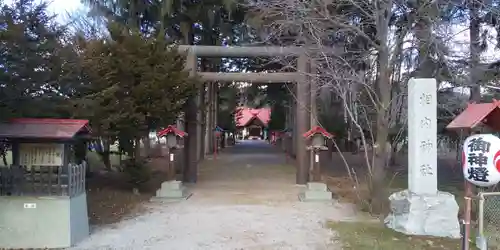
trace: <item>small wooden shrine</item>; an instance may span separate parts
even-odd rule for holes
[[[446,127],[447,130],[458,132],[460,137],[465,139],[469,135],[479,133],[496,133],[500,132],[500,100],[493,99],[491,103],[469,103],[464,111],[454,118]],[[473,189],[474,189],[471,183],[467,181],[464,182],[465,199],[464,216],[464,227],[463,238],[467,240],[462,241],[462,249],[469,249],[469,243],[472,231],[471,225],[472,207],[472,199],[475,195]],[[476,246],[481,249],[487,249],[487,238],[482,230],[479,230],[476,236]],[[462,166],[466,156],[462,153],[460,165]],[[478,227],[482,229],[484,221],[480,220]]]
[[[12,157],[10,166],[0,166],[0,229],[0,248],[20,248],[24,249],[33,248],[64,248],[71,247],[89,235],[89,229],[85,183],[86,163],[85,158],[87,150],[86,142],[89,138],[90,131],[87,120],[57,119],[31,119],[23,118],[0,124],[0,138],[9,148]]]

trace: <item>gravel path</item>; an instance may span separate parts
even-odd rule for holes
[[[211,160],[205,161],[200,169],[200,181],[189,189],[195,194],[188,200],[172,203],[148,203],[149,212],[132,219],[124,221],[112,226],[96,230],[88,239],[71,249],[76,250],[93,249],[131,249],[186,250],[205,249],[209,250],[228,249],[302,249],[307,250],[342,249],[335,240],[335,233],[325,227],[327,220],[348,220],[356,218],[354,210],[350,205],[338,203],[334,201],[329,204],[321,203],[302,203],[297,200],[297,195],[303,187],[294,186],[294,168],[284,164],[284,156],[275,153],[273,148],[261,142],[245,142],[229,150],[215,161]]]

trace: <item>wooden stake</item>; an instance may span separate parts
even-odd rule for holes
[[[464,200],[465,198],[464,219],[464,233],[463,237],[464,237],[462,249],[465,250],[469,250],[469,243],[471,232],[471,226],[470,228],[471,220],[472,200],[472,185],[469,181],[465,181],[465,195]]]
[[[214,141],[214,160],[217,159],[217,153],[218,149],[217,140],[217,136],[215,136]]]

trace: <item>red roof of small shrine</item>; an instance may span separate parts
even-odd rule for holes
[[[333,134],[332,134],[328,132],[323,128],[318,126],[316,126],[302,135],[306,138],[308,138],[316,134],[321,134],[325,137],[329,139],[333,138]]]
[[[500,131],[500,101],[494,100],[492,103],[469,103],[466,109],[454,119],[451,123],[447,125],[446,129],[452,130],[465,129],[469,129],[473,128],[482,123],[497,131]]]
[[[19,139],[23,138],[38,139],[68,139],[72,138],[79,132],[90,133],[91,131],[88,120],[67,119],[37,118],[16,118],[7,123],[0,123],[0,138],[5,139]]]
[[[160,137],[164,136],[170,133],[174,133],[176,136],[183,137],[187,136],[187,133],[181,130],[176,128],[175,126],[171,125],[168,126],[168,127],[162,130],[157,133],[157,136]]]
[[[263,125],[267,127],[271,117],[271,109],[269,108],[264,108],[256,109],[244,107],[241,107],[237,109],[236,114],[236,126],[239,127],[244,127],[249,125],[254,119],[258,119]]]

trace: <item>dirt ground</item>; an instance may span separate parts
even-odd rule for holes
[[[144,206],[147,210],[139,215],[108,226],[97,227],[91,237],[72,249],[76,250],[91,249],[272,249],[341,249],[335,233],[326,225],[328,221],[356,220],[358,215],[354,206],[333,201],[328,203],[304,203],[299,201],[297,196],[303,187],[295,185],[295,168],[285,162],[285,156],[263,142],[252,142],[260,145],[237,147],[229,149],[215,160],[208,159],[201,165],[199,173],[199,182],[189,187],[193,194],[188,200],[171,203],[150,203]],[[125,216],[135,209],[119,209],[133,205],[116,205],[113,210]],[[145,200],[149,193],[145,192],[134,199],[135,204]],[[114,202],[104,200],[106,195],[100,201],[108,206]],[[99,215],[101,222],[109,222],[102,219],[103,215]],[[130,201],[125,195],[121,200]]]
[[[153,158],[148,165],[152,168],[152,176],[151,180],[141,185],[138,193],[133,191],[135,186],[130,183],[128,178],[124,173],[118,172],[95,171],[90,178],[87,179],[87,195],[89,218],[91,226],[97,226],[110,224],[118,222],[126,218],[129,218],[145,211],[144,203],[149,200],[155,194],[156,190],[165,179],[166,173],[166,168],[164,167],[165,159],[159,158]]]

